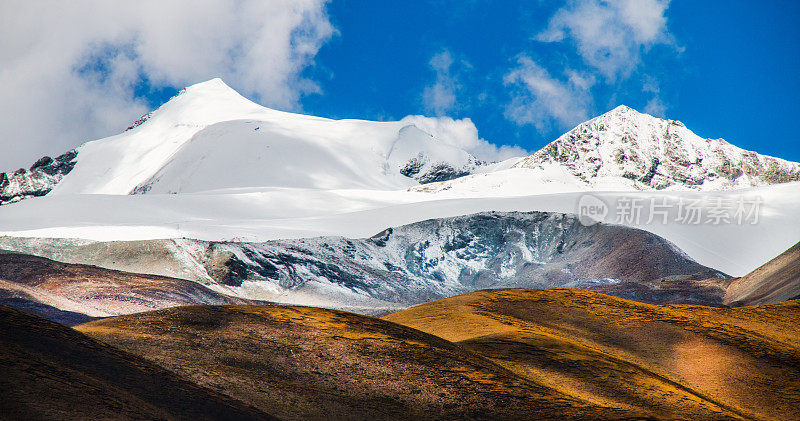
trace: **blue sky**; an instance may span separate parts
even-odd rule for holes
[[[445,113],[456,118],[471,117],[482,137],[495,143],[516,144],[530,150],[537,149],[571,127],[569,122],[553,122],[540,129],[531,124],[517,123],[504,116],[504,108],[511,99],[503,78],[520,54],[528,55],[557,79],[566,67],[585,72],[598,79],[590,90],[589,116],[598,115],[622,103],[643,111],[654,94],[643,90],[649,84],[657,84],[666,117],[681,120],[702,137],[721,137],[741,147],[794,160],[800,160],[800,138],[797,121],[800,110],[800,2],[788,1],[672,1],[666,11],[666,28],[674,41],[643,47],[639,63],[629,76],[606,82],[598,69],[586,64],[570,42],[548,43],[535,40],[561,5],[554,2],[403,2],[401,6],[387,2],[345,0],[332,2],[327,9],[339,34],[321,49],[309,71],[320,84],[324,94],[305,97],[302,102],[305,112],[334,117],[359,117],[373,119],[398,119],[407,114],[430,113],[422,101],[423,90],[435,80],[436,73],[429,63],[432,57],[446,50],[454,59],[450,72],[458,75],[460,87],[456,93],[456,104]]]
[[[443,0],[395,2],[359,0],[226,1],[196,0],[109,2],[99,0],[52,7],[48,3],[12,0],[0,3],[2,16],[17,16],[0,27],[0,148],[0,170],[26,166],[44,154],[55,155],[84,142],[117,133],[142,114],[160,105],[180,88],[219,76],[240,93],[268,107],[328,117],[394,120],[416,114],[472,119],[483,139],[498,145],[517,145],[532,152],[580,122],[623,104],[660,116],[681,120],[701,137],[722,137],[737,146],[800,162],[800,143],[796,121],[800,111],[800,2],[783,0],[755,1],[622,0],[518,1]]]

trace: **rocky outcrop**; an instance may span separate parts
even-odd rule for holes
[[[680,121],[655,118],[622,105],[605,114],[581,124],[515,165],[521,168],[536,168],[551,164],[559,165],[590,186],[603,178],[625,178],[637,189],[667,189],[720,190],[768,185],[800,180],[800,164],[762,155],[736,147],[721,139],[703,139],[686,128]]]
[[[75,149],[54,158],[46,156],[38,160],[28,169],[20,169],[11,173],[0,173],[0,205],[12,203],[32,197],[44,196],[52,190],[64,176],[70,172],[75,166],[78,153]]]
[[[71,246],[58,239],[50,248],[39,239],[26,246],[24,239],[0,239],[0,247],[38,253],[69,262],[109,265],[116,269],[184,277],[244,298],[286,302],[320,303],[333,307],[340,304],[357,302],[365,308],[337,307],[369,313],[371,306],[406,306],[486,288],[521,288],[590,287],[628,283],[644,286],[638,289],[607,288],[610,293],[626,294],[652,290],[650,284],[666,278],[692,279],[727,278],[724,274],[696,263],[666,240],[648,232],[620,226],[600,224],[584,227],[574,215],[540,212],[490,212],[450,218],[434,219],[388,229],[370,238],[358,239],[331,237],[271,241],[263,243],[209,242],[185,239],[82,244]],[[725,289],[698,288],[691,282],[685,287],[675,284],[679,291],[664,300],[669,302],[719,304]],[[138,258],[126,259],[129,254]]]

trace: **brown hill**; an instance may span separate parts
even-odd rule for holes
[[[800,241],[798,243],[774,259],[766,263],[752,272],[745,276],[734,280],[727,289],[724,298],[725,303],[734,306],[740,306],[766,304],[771,304],[793,299],[800,298]]]
[[[187,306],[98,320],[76,327],[81,332],[149,359],[200,384],[286,419],[574,419],[627,418],[644,415],[638,411],[607,408],[568,396],[537,381],[523,378],[487,359],[438,337],[382,320],[350,313],[307,307],[271,306]]]
[[[62,263],[40,257],[22,254],[0,252],[0,304],[6,305],[66,324],[82,323],[97,317],[105,317],[189,304],[243,304],[252,302],[218,293],[196,282],[160,276],[136,274],[100,268],[95,266]]]
[[[731,309],[678,305],[657,306],[625,300],[586,290],[558,289],[554,290],[512,290],[476,292],[421,305],[390,315],[385,319],[437,335],[480,353],[521,376],[600,405],[646,411],[654,417],[670,419],[716,419],[730,417],[761,419],[800,419],[800,302],[795,301],[774,305]]]
[[[272,418],[241,403],[189,382],[143,359],[98,342],[65,326],[0,305],[0,418],[6,420],[26,419],[47,420],[106,419],[228,420],[232,419],[251,420]]]

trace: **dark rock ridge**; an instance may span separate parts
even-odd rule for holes
[[[696,263],[666,240],[648,232],[625,227],[600,224],[589,227],[583,225],[572,215],[538,212],[491,212],[459,217],[430,220],[386,230],[369,239],[321,238],[273,241],[259,244],[237,243],[208,243],[209,256],[228,255],[225,274],[218,275],[209,267],[208,271],[216,281],[238,287],[244,280],[272,282],[286,289],[297,289],[312,281],[324,281],[386,301],[413,304],[486,288],[549,288],[565,286],[591,287],[597,285],[631,282],[643,286],[652,281],[672,282],[669,278],[728,278],[725,274]],[[687,301],[675,294],[675,302],[701,302],[719,304],[725,289],[701,286],[683,284]]]
[[[463,167],[457,168],[446,162],[433,163],[427,170],[423,172],[427,164],[428,159],[422,151],[419,155],[409,160],[400,170],[400,174],[413,179],[422,184],[451,180],[472,174],[475,169],[482,165],[486,165],[486,163],[473,158]]]
[[[429,220],[385,230],[371,238],[355,239],[332,237],[271,241],[263,243],[209,242],[185,239],[81,244],[70,245],[63,240],[50,240],[0,239],[0,247],[44,255],[60,260],[101,265],[121,270],[145,272],[189,279],[245,297],[255,289],[289,297],[293,293],[325,295],[331,291],[380,303],[406,306],[482,289],[577,287],[600,289],[611,294],[648,301],[721,305],[726,285],[704,284],[700,280],[711,278],[728,278],[725,274],[698,264],[665,239],[644,231],[621,226],[600,224],[589,227],[582,225],[574,215],[539,212],[489,212],[457,217]],[[662,290],[669,290],[671,294],[655,293]],[[273,300],[281,298],[258,297]]]
[[[66,175],[74,168],[78,153],[75,149],[54,158],[47,156],[41,158],[28,169],[20,169],[11,173],[0,173],[0,205],[12,203],[29,198],[43,196],[49,193],[61,180]]]

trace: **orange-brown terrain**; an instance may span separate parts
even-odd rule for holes
[[[800,419],[800,301],[735,308],[647,304],[580,289],[527,290],[517,289],[480,291],[419,305],[380,319],[340,311],[300,306],[259,305],[219,294],[191,281],[106,270],[91,266],[65,264],[27,255],[0,253],[0,300],[72,324],[91,311],[130,311],[165,306],[169,308],[96,320],[70,328],[0,306],[0,419],[152,418],[175,419],[241,419],[245,418],[330,419]],[[708,279],[702,286],[712,291],[725,288],[745,298],[774,300],[793,295],[797,282],[798,245],[742,279]],[[673,297],[683,294],[703,294],[696,281],[666,278],[647,287]],[[187,305],[193,303],[245,303],[249,305]]]
[[[653,417],[667,419],[718,419],[728,417],[755,419],[800,419],[800,302],[794,301],[771,305],[730,309],[681,305],[649,305],[578,289],[512,290],[476,292],[425,304],[386,316],[386,320],[416,328],[462,345],[507,368],[522,377],[596,404],[615,408],[644,411]]]
[[[0,420],[201,420],[266,420],[274,418],[228,397],[199,386],[141,358],[99,342],[60,324],[5,307],[0,306]]]
[[[637,409],[612,408],[568,395],[556,389],[519,375],[477,353],[432,335],[379,319],[338,311],[307,307],[271,306],[187,306],[123,316],[91,322],[77,327],[83,333],[143,357],[199,384],[285,419],[566,419],[641,418],[647,414]]]

